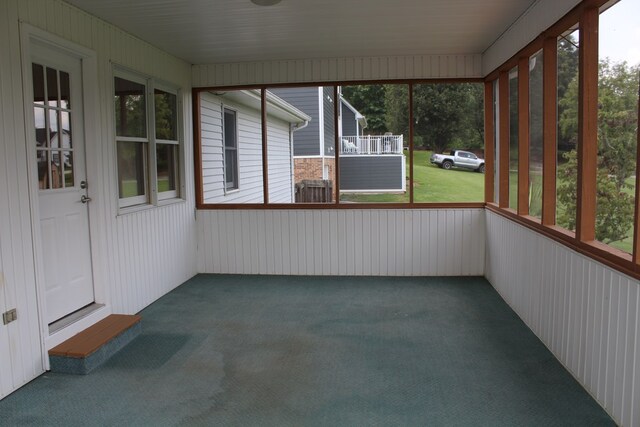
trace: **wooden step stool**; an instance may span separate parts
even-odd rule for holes
[[[52,372],[75,374],[87,374],[105,362],[114,354],[121,349],[141,333],[141,316],[135,315],[112,314],[55,347],[49,350],[50,368]]]

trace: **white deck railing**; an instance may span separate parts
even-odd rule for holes
[[[343,136],[341,139],[341,145],[340,154],[355,155],[371,155],[394,154],[402,154],[403,146],[403,135],[367,135],[365,136]]]

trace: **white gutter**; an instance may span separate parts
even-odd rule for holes
[[[308,126],[310,119],[306,120],[300,124],[291,123],[290,126],[289,142],[290,144],[290,173],[291,183],[292,203],[295,203],[295,169],[294,148],[293,133],[304,128]]]

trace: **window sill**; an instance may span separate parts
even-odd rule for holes
[[[155,206],[151,204],[145,203],[146,204],[135,205],[119,208],[117,216],[123,216],[134,213],[151,209],[155,207]]]
[[[167,206],[172,205],[183,203],[187,203],[185,199],[178,197],[174,197],[176,198],[170,198],[162,200],[159,200],[156,206],[159,207]]]
[[[151,204],[147,204],[135,205],[128,207],[120,208],[118,212],[117,216],[123,216],[155,208],[173,205],[177,204],[186,203],[186,200],[182,198],[177,197],[163,200],[159,200],[155,205]]]

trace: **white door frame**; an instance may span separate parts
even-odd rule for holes
[[[37,303],[40,332],[39,343],[42,350],[43,366],[49,370],[48,350],[110,314],[108,289],[103,279],[105,266],[101,255],[107,252],[104,247],[106,239],[96,219],[101,217],[100,211],[105,209],[104,198],[99,189],[99,153],[98,149],[99,135],[99,106],[97,54],[93,51],[33,26],[20,22],[23,89],[28,181],[33,251],[35,271]],[[45,298],[43,261],[40,252],[42,239],[39,223],[39,209],[37,169],[35,163],[36,154],[35,145],[30,142],[35,140],[33,104],[31,44],[35,42],[62,51],[80,59],[82,64],[83,110],[86,175],[89,185],[88,194],[93,200],[89,205],[89,226],[95,302],[105,305],[85,317],[51,334],[44,315],[46,304]]]

